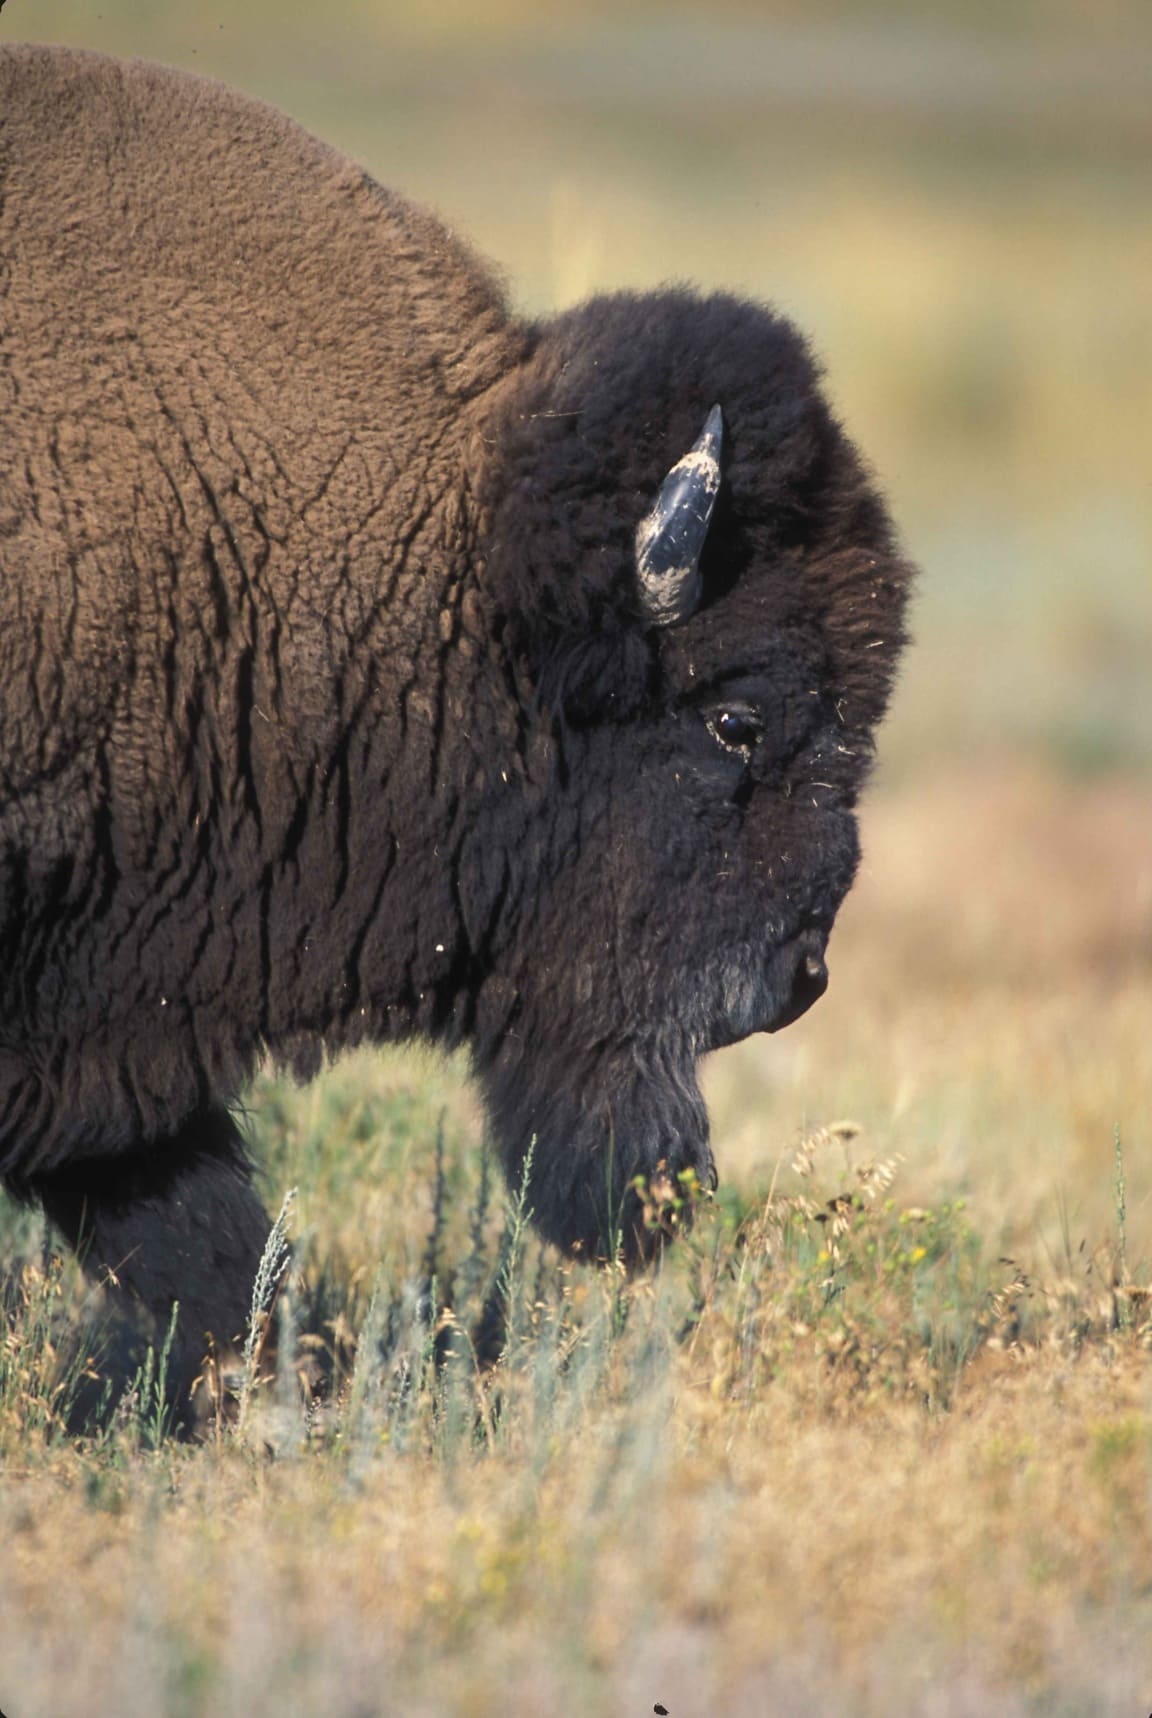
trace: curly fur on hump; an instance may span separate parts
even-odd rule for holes
[[[695,1062],[708,1049],[786,1020],[813,998],[827,933],[856,866],[855,802],[900,651],[909,569],[896,552],[883,502],[821,394],[814,360],[790,323],[755,303],[683,290],[606,296],[534,326],[513,317],[490,273],[438,224],[268,108],[187,75],[58,50],[6,48],[0,64],[0,1175],[19,1196],[39,1198],[97,1266],[135,1257],[129,1284],[158,1317],[178,1293],[194,1340],[235,1335],[264,1226],[229,1110],[263,1052],[310,1073],[327,1050],[416,1034],[470,1047],[510,1173],[535,1141],[530,1199],[545,1235],[592,1256],[619,1225],[631,1255],[649,1246],[627,1186],[659,1165],[713,1173]],[[725,413],[723,481],[701,563],[704,601],[681,625],[656,627],[645,614],[634,565],[636,527],[716,401]]]

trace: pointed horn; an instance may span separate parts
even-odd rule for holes
[[[689,452],[672,468],[661,487],[653,508],[639,525],[635,538],[637,567],[643,605],[651,622],[660,627],[687,619],[698,607],[701,595],[700,560],[720,483],[723,445],[723,418],[719,404],[711,409],[701,434]]]

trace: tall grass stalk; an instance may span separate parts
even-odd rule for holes
[[[174,1301],[165,1335],[159,1347],[150,1343],[131,1382],[116,1404],[108,1446],[114,1449],[123,1442],[131,1450],[157,1454],[174,1432],[179,1409],[171,1383],[170,1370],[179,1318],[179,1303]]]
[[[291,1258],[288,1225],[297,1190],[292,1186],[285,1195],[278,1216],[267,1238],[254,1283],[247,1333],[242,1358],[242,1376],[237,1415],[237,1430],[242,1432],[245,1427],[275,1300]],[[292,1356],[284,1355],[281,1364],[291,1365]]]
[[[1121,1284],[1127,1283],[1128,1278],[1126,1185],[1121,1131],[1118,1122],[1114,1127],[1114,1186],[1117,1224],[1119,1269]]]
[[[1115,1275],[1116,1279],[1117,1322],[1123,1330],[1129,1328],[1133,1319],[1130,1295],[1127,1238],[1127,1209],[1125,1169],[1120,1124],[1114,1124],[1114,1189],[1117,1226],[1117,1254]]]
[[[519,1186],[509,1199],[495,1286],[496,1296],[503,1316],[503,1357],[515,1353],[524,1322],[519,1316],[517,1274],[522,1263],[526,1236],[533,1213],[527,1202],[537,1136],[533,1135],[526,1150]]]

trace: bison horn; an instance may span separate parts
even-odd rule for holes
[[[701,596],[700,560],[720,482],[724,419],[718,404],[709,413],[701,435],[687,454],[670,470],[661,487],[654,506],[638,526],[635,542],[638,574],[644,608],[651,622],[660,627],[685,620],[697,609]]]

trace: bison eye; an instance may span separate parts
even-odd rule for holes
[[[709,727],[720,744],[730,750],[747,751],[759,743],[763,736],[763,722],[758,712],[751,707],[734,705],[721,708],[710,718]]]

